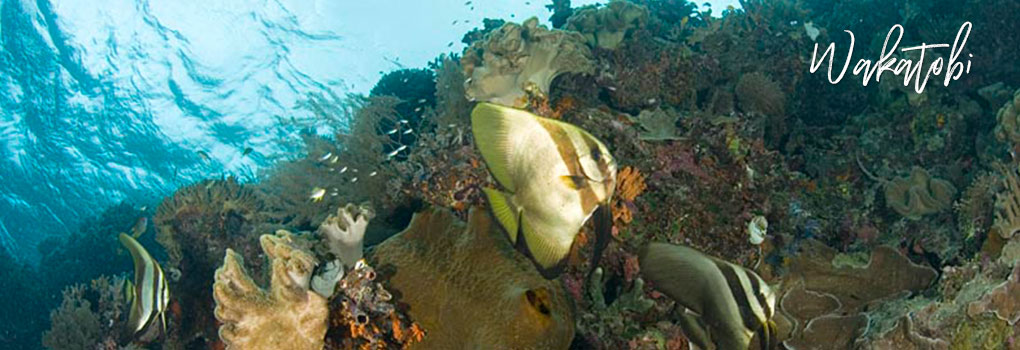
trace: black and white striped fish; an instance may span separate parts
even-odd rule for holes
[[[701,349],[734,350],[746,350],[753,344],[756,349],[776,349],[780,345],[772,318],[775,312],[776,296],[772,288],[755,273],[747,268],[710,256],[688,247],[663,243],[651,243],[642,250],[639,257],[641,274],[661,291],[686,309],[681,319],[681,326],[693,345]]]
[[[163,271],[157,262],[134,238],[122,232],[119,236],[120,242],[130,251],[134,264],[134,283],[126,290],[127,298],[130,302],[130,312],[127,326],[130,333],[135,334],[145,329],[159,318],[165,334],[166,328],[165,311],[169,303],[169,293],[166,279]]]

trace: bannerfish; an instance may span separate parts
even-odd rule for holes
[[[639,254],[640,271],[645,278],[654,283],[654,287],[673,299],[686,309],[681,318],[680,325],[688,339],[700,349],[735,350],[746,350],[756,338],[759,349],[777,349],[780,344],[772,317],[775,313],[776,295],[770,286],[757,274],[746,268],[705,254],[689,247],[664,243],[649,243]]]
[[[162,329],[165,335],[166,328],[165,311],[169,303],[169,292],[167,282],[163,271],[159,264],[151,256],[135,239],[122,232],[119,236],[120,242],[128,249],[132,256],[134,264],[134,282],[128,285],[127,298],[130,302],[130,312],[127,326],[132,334],[136,334],[146,328],[158,318],[162,325]]]
[[[615,189],[616,163],[605,145],[583,129],[567,123],[534,115],[525,111],[488,103],[479,103],[472,112],[472,127],[479,150],[492,175],[505,191],[489,188],[484,189],[493,213],[518,249],[533,259],[543,276],[552,278],[559,274],[578,232],[588,219],[594,216],[596,239],[592,268],[596,267],[611,235],[612,215],[609,203]]]

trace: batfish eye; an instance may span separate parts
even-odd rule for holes
[[[602,156],[601,152],[598,148],[594,148],[591,153],[591,157],[597,162],[601,161]]]

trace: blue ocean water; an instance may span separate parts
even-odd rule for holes
[[[476,2],[467,7],[463,1],[392,1],[347,3],[322,1],[104,1],[100,7],[91,2],[3,0],[0,12],[0,217],[0,246],[29,262],[38,256],[35,246],[47,236],[74,233],[83,219],[98,214],[102,209],[125,200],[141,205],[167,194],[179,186],[209,177],[238,174],[243,180],[300,145],[292,130],[279,127],[279,119],[301,113],[294,103],[311,93],[366,93],[383,72],[406,67],[421,67],[443,52],[461,52],[460,36],[486,17],[549,17],[543,2]]]

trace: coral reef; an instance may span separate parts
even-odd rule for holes
[[[531,18],[521,24],[507,23],[498,29],[486,35],[485,40],[474,42],[465,52],[461,60],[465,74],[468,79],[464,82],[467,94],[472,100],[493,102],[509,106],[521,107],[526,105],[529,94],[543,97],[548,95],[550,85],[555,78],[564,73],[583,73],[590,74],[595,67],[592,63],[590,50],[583,44],[583,38],[576,32],[551,30],[539,25],[537,18]]]
[[[273,217],[263,195],[251,186],[238,183],[236,179],[231,177],[220,180],[206,180],[180,189],[172,196],[165,199],[156,210],[153,221],[157,231],[156,239],[168,253],[170,259],[163,265],[170,276],[179,270],[179,279],[170,278],[170,289],[174,291],[172,298],[177,301],[182,312],[179,331],[180,342],[184,344],[207,344],[217,341],[216,333],[217,325],[212,313],[214,302],[212,292],[213,274],[222,261],[222,254],[227,249],[232,249],[250,262],[249,268],[261,281],[265,269],[257,243],[257,230],[264,224],[278,220]]]
[[[472,210],[467,223],[460,222],[449,210],[432,209],[417,214],[407,229],[376,247],[369,260],[387,280],[386,289],[391,291],[398,303],[407,305],[409,316],[420,325],[425,334],[421,342],[414,343],[411,349],[486,348],[519,348],[566,349],[574,336],[573,312],[562,286],[557,282],[544,279],[535,269],[533,264],[511,247],[505,235],[486,210]]]
[[[360,260],[338,284],[341,294],[333,296],[330,302],[330,329],[326,336],[326,349],[399,349],[413,348],[413,344],[422,341],[425,335],[423,331],[417,323],[410,322],[406,314],[397,310],[396,305],[391,302],[393,297],[376,279],[378,275],[373,268]]]
[[[1020,231],[1020,175],[1018,175],[1016,168],[1007,168],[1003,166],[999,168],[1004,180],[1005,186],[1003,191],[996,194],[994,209],[994,227],[1000,236],[1006,239],[1014,236],[1017,231]]]
[[[564,29],[579,32],[584,36],[589,46],[609,50],[615,49],[623,40],[628,31],[644,27],[648,19],[648,10],[644,7],[628,1],[610,1],[605,7],[598,7],[594,5],[582,8],[576,9],[566,21]]]
[[[783,91],[774,81],[764,74],[760,72],[752,72],[741,76],[737,82],[734,91],[739,107],[746,112],[751,112],[758,113],[769,116],[784,116],[786,112],[785,107],[786,103]]]
[[[996,115],[996,119],[998,123],[995,130],[996,135],[999,140],[1004,142],[1008,142],[1014,145],[1020,143],[1020,90],[1017,90],[1014,94],[1012,99],[1006,102],[998,111]]]
[[[918,220],[923,216],[939,212],[950,207],[956,192],[955,188],[947,181],[930,177],[927,171],[919,167],[914,167],[908,177],[902,177],[894,179],[885,184],[885,195],[886,203],[896,212],[911,220]]]
[[[127,303],[123,292],[126,279],[119,277],[102,276],[86,284],[78,284],[70,286],[63,291],[63,300],[60,306],[50,313],[51,328],[43,334],[42,345],[48,349],[58,350],[85,349],[117,349],[134,348],[131,341],[127,336],[131,334],[126,325]]]
[[[368,223],[374,216],[374,212],[367,206],[354,207],[351,203],[344,207],[337,210],[336,215],[330,215],[320,226],[318,231],[328,243],[331,252],[346,266],[350,267],[363,258],[364,236]]]
[[[310,279],[317,262],[315,257],[298,246],[295,240],[303,239],[281,229],[274,235],[262,235],[259,240],[262,248],[269,259],[271,267],[271,282],[268,290],[260,288],[245,269],[243,257],[229,248],[226,252],[222,266],[216,270],[213,287],[213,295],[216,301],[215,314],[217,320],[222,323],[219,329],[219,335],[228,349],[323,349],[327,327],[328,309],[326,299],[309,289]]]

